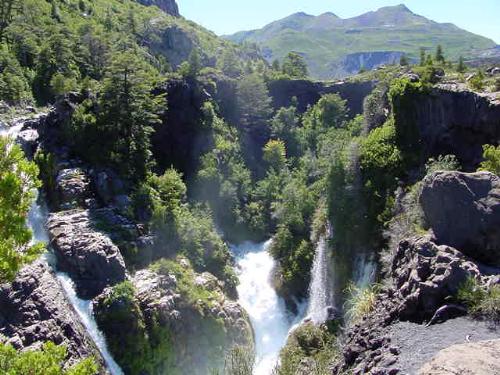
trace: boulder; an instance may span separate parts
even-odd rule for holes
[[[38,134],[37,130],[33,129],[27,129],[20,132],[17,137],[16,141],[19,143],[25,154],[29,159],[32,159],[37,149],[38,145],[39,134]]]
[[[456,248],[467,255],[479,261],[496,266],[500,266],[500,177],[488,172],[479,172],[470,174],[457,172],[435,172],[424,179],[420,200],[427,222],[433,230],[437,244],[445,244]]]
[[[418,373],[420,375],[452,375],[456,374],[467,375],[491,375],[500,373],[500,340],[492,340],[474,343],[470,343],[452,346],[439,352],[432,360],[421,368]]]
[[[158,336],[158,332],[162,332],[163,341],[157,339],[147,342],[154,352],[161,348],[171,348],[162,352],[163,358],[156,356],[155,363],[160,366],[168,364],[170,371],[184,374],[199,373],[209,373],[212,368],[223,366],[225,352],[237,344],[253,348],[252,329],[247,315],[242,307],[235,301],[228,299],[224,294],[217,279],[209,273],[198,274],[194,272],[187,260],[178,261],[174,273],[164,270],[159,273],[149,269],[139,271],[132,277],[131,282],[135,288],[135,301],[126,303],[119,301],[109,302],[112,288],[108,288],[103,294],[94,300],[94,309],[99,326],[106,335],[111,348],[117,348],[114,356],[126,371],[129,359],[126,353],[120,352],[120,342],[136,341],[130,335],[143,336],[142,330],[147,331],[147,336],[152,337]],[[144,322],[124,333],[123,327],[115,322],[114,316],[127,316],[132,314]]]
[[[56,178],[57,202],[62,209],[72,209],[84,204],[85,200],[91,197],[92,193],[90,187],[90,181],[85,171],[81,168],[66,168],[59,171]]]
[[[92,212],[88,210],[71,210],[51,214],[48,219],[47,226],[51,243],[58,261],[58,268],[69,274],[75,283],[78,295],[86,299],[93,298],[99,294],[109,285],[113,285],[125,280],[126,272],[124,260],[118,248],[107,235],[97,230],[99,223],[92,216]]]
[[[397,312],[400,319],[420,322],[433,316],[436,311],[445,304],[447,297],[456,295],[459,286],[465,282],[469,277],[480,278],[480,272],[479,267],[456,249],[444,245],[438,246],[428,237],[415,237],[401,242],[394,256],[390,275],[392,279],[397,303]]]
[[[0,285],[0,340],[12,344],[17,350],[34,349],[39,349],[44,342],[51,341],[57,344],[65,344],[68,350],[67,365],[71,365],[92,355],[99,363],[103,363],[100,353],[89,336],[73,308],[69,303],[59,282],[45,262],[38,261],[23,268],[11,284]]]

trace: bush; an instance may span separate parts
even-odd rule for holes
[[[11,345],[0,344],[0,373],[11,375],[44,375],[48,374],[53,375],[95,375],[98,371],[98,366],[93,358],[88,358],[66,369],[62,368],[67,355],[67,350],[65,346],[57,346],[51,342],[43,343],[41,350],[16,351]]]
[[[360,321],[363,317],[372,312],[375,306],[376,299],[380,289],[380,285],[376,284],[366,287],[358,287],[352,282],[345,291],[349,296],[345,305],[346,309],[346,318],[349,324],[352,325]]]
[[[482,287],[477,280],[471,277],[459,287],[457,294],[457,299],[466,305],[470,313],[476,316],[482,316],[495,321],[500,321],[500,285],[493,285],[489,287]]]
[[[469,84],[472,89],[477,90],[483,90],[485,85],[484,80],[485,79],[484,75],[482,71],[478,71],[478,72],[474,74],[472,78],[469,80]]]
[[[304,370],[313,375],[324,375],[332,373],[330,367],[336,360],[339,356],[339,350],[334,333],[329,331],[325,326],[317,326],[311,323],[307,323],[300,326],[291,333],[284,348],[280,351],[280,364],[274,373],[277,375],[294,375],[298,373],[298,369],[303,365],[306,358],[311,360],[312,366]]]
[[[457,159],[455,155],[441,155],[436,159],[432,158],[428,160],[425,167],[426,175],[432,174],[437,171],[455,171],[460,170],[460,164]]]
[[[488,171],[495,174],[500,176],[500,146],[495,147],[491,145],[483,145],[483,151],[484,149],[483,156],[484,160],[481,164],[479,170],[482,171]]]

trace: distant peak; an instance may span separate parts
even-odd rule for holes
[[[293,13],[290,17],[312,17],[312,16],[304,12],[295,12],[297,13]]]
[[[340,18],[337,15],[331,12],[326,12],[318,16],[321,17],[327,17]]]
[[[392,6],[385,7],[385,9],[392,9],[398,11],[398,12],[413,13],[405,4],[398,4],[400,5]],[[383,7],[382,9],[384,9]]]

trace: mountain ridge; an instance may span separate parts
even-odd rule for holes
[[[331,11],[315,16],[303,12],[299,12],[273,22],[259,29],[243,31],[221,37],[237,43],[252,42],[260,46],[264,55],[269,62],[275,59],[281,60],[290,51],[298,52],[305,57],[313,77],[322,79],[341,78],[358,72],[360,68],[372,69],[379,65],[397,62],[393,59],[404,54],[416,61],[421,47],[431,52],[440,43],[450,59],[455,60],[460,56],[475,57],[484,50],[493,48],[497,45],[493,40],[464,30],[451,23],[440,23],[414,13],[404,3],[396,6],[383,7],[351,18],[340,18]],[[371,54],[388,52],[386,58],[377,59],[377,65],[362,66],[364,58],[357,64],[349,63],[349,69],[343,62],[353,54]]]

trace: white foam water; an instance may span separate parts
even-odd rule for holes
[[[255,343],[256,355],[253,375],[270,375],[278,363],[280,350],[285,345],[290,329],[297,320],[297,318],[288,313],[284,301],[277,294],[272,284],[271,278],[275,262],[268,250],[272,240],[259,244],[247,242],[237,246],[231,246],[237,260],[237,273],[240,282],[237,288],[239,296],[239,301],[248,313],[255,333]]]

